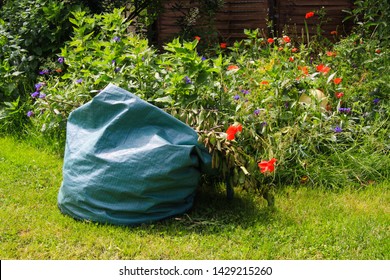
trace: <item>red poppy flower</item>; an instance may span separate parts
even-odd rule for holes
[[[291,52],[295,53],[298,52],[298,49],[294,47],[294,48],[291,49]]]
[[[290,62],[294,62],[294,57],[290,57],[289,60]]]
[[[338,34],[337,31],[333,30],[335,31],[331,31],[330,34],[333,35],[337,35]]]
[[[323,73],[323,74],[327,74],[331,69],[331,68],[326,66],[322,64],[321,64],[316,67],[317,71]]]
[[[240,124],[236,125],[233,125],[229,126],[229,127],[226,132],[227,136],[227,140],[233,140],[235,139],[235,135],[239,132],[242,132],[242,125]]]
[[[381,52],[381,50],[379,49],[377,49],[374,51],[378,54],[382,53]]]
[[[310,18],[314,16],[314,12],[311,11],[311,12],[306,13],[305,17],[306,19]]]
[[[274,39],[273,38],[269,38],[268,37],[267,42],[270,44],[274,43]]]
[[[343,95],[344,97],[344,93],[342,92],[338,92],[340,93],[336,93],[336,96],[339,100]]]
[[[288,36],[283,36],[283,41],[286,43],[290,43],[291,41],[290,37]]]
[[[340,84],[342,82],[342,78],[336,78],[332,81],[337,85]]]
[[[228,71],[235,70],[237,69],[238,71],[239,67],[235,65],[229,65],[227,68]]]
[[[225,49],[227,48],[227,43],[226,42],[222,42],[221,44],[220,42],[220,48]]]
[[[278,159],[272,158],[271,160],[267,161],[264,160],[259,163],[258,164],[259,169],[260,167],[260,171],[261,173],[272,172],[274,171],[275,167],[274,165],[277,160]]]
[[[265,81],[261,81],[261,84],[264,85],[268,85],[269,83],[270,82],[263,80]]]
[[[198,42],[199,40],[200,42],[201,38],[200,36],[194,36],[194,40],[195,38]]]

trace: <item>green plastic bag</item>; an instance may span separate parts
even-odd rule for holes
[[[156,221],[184,213],[192,207],[195,193],[201,174],[210,170],[211,158],[203,145],[198,143],[197,133],[190,127],[158,108],[146,102],[125,90],[110,84],[89,102],[70,113],[67,125],[66,145],[63,170],[63,181],[58,196],[58,205],[61,211],[77,219],[121,225],[134,225]]]

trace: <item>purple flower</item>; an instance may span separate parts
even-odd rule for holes
[[[40,76],[41,75],[44,75],[49,74],[50,71],[47,69],[46,69],[39,71]]]
[[[267,121],[266,123],[265,121],[261,123],[262,128],[263,127],[267,125]]]
[[[59,57],[57,61],[61,64],[65,63],[64,62],[64,57]]]
[[[345,113],[346,114],[350,113],[351,109],[352,108],[339,108],[339,112],[341,113]]]
[[[193,83],[189,77],[187,76],[185,76],[184,79],[185,83],[188,84],[192,84]]]
[[[37,98],[40,94],[40,92],[38,91],[36,91],[32,93],[31,96],[33,98]]]
[[[201,58],[202,61],[205,61],[207,58],[203,56]]]
[[[77,82],[75,83],[79,84],[83,82],[83,79],[81,78],[75,81]]]
[[[39,92],[42,88],[44,85],[43,83],[38,83],[36,84],[35,85],[35,90]]]
[[[379,98],[375,98],[373,101],[373,102],[376,106],[380,101],[380,99]]]
[[[241,90],[241,92],[245,95],[249,94],[251,92],[248,90]]]
[[[28,111],[26,115],[28,116],[26,117],[31,117],[35,114],[34,113],[33,111]]]
[[[254,112],[254,115],[258,116],[260,113],[260,109],[256,109]]]
[[[121,40],[120,37],[116,36],[113,38],[114,43],[115,42],[119,42]]]
[[[337,126],[334,128],[334,132],[337,133],[341,133],[342,131],[342,129],[338,126]]]
[[[40,93],[38,97],[41,99],[42,99],[46,98],[46,94],[44,93]]]
[[[121,68],[120,67],[116,67],[114,70],[115,74],[116,73],[120,72]]]
[[[239,100],[240,98],[241,97],[237,94],[233,97],[235,101],[236,100]]]

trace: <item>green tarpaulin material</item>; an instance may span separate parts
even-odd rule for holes
[[[77,219],[121,225],[134,225],[156,221],[184,213],[192,207],[195,192],[202,174],[210,171],[211,158],[203,145],[198,143],[197,133],[187,125],[158,108],[123,89],[110,84],[89,102],[73,111],[69,117],[67,125],[66,145],[63,169],[63,181],[58,196],[58,205],[61,211]]]

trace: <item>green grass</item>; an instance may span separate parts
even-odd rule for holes
[[[302,187],[298,188],[286,187],[276,193],[276,209],[267,208],[264,200],[254,195],[238,191],[233,201],[227,201],[222,189],[199,190],[195,205],[191,211],[184,215],[153,224],[136,227],[121,227],[76,221],[61,214],[57,207],[57,194],[61,181],[62,158],[9,138],[0,138],[0,234],[0,259],[7,259],[390,259],[390,201],[389,182],[384,182],[355,189],[349,188],[334,191],[317,188]]]

